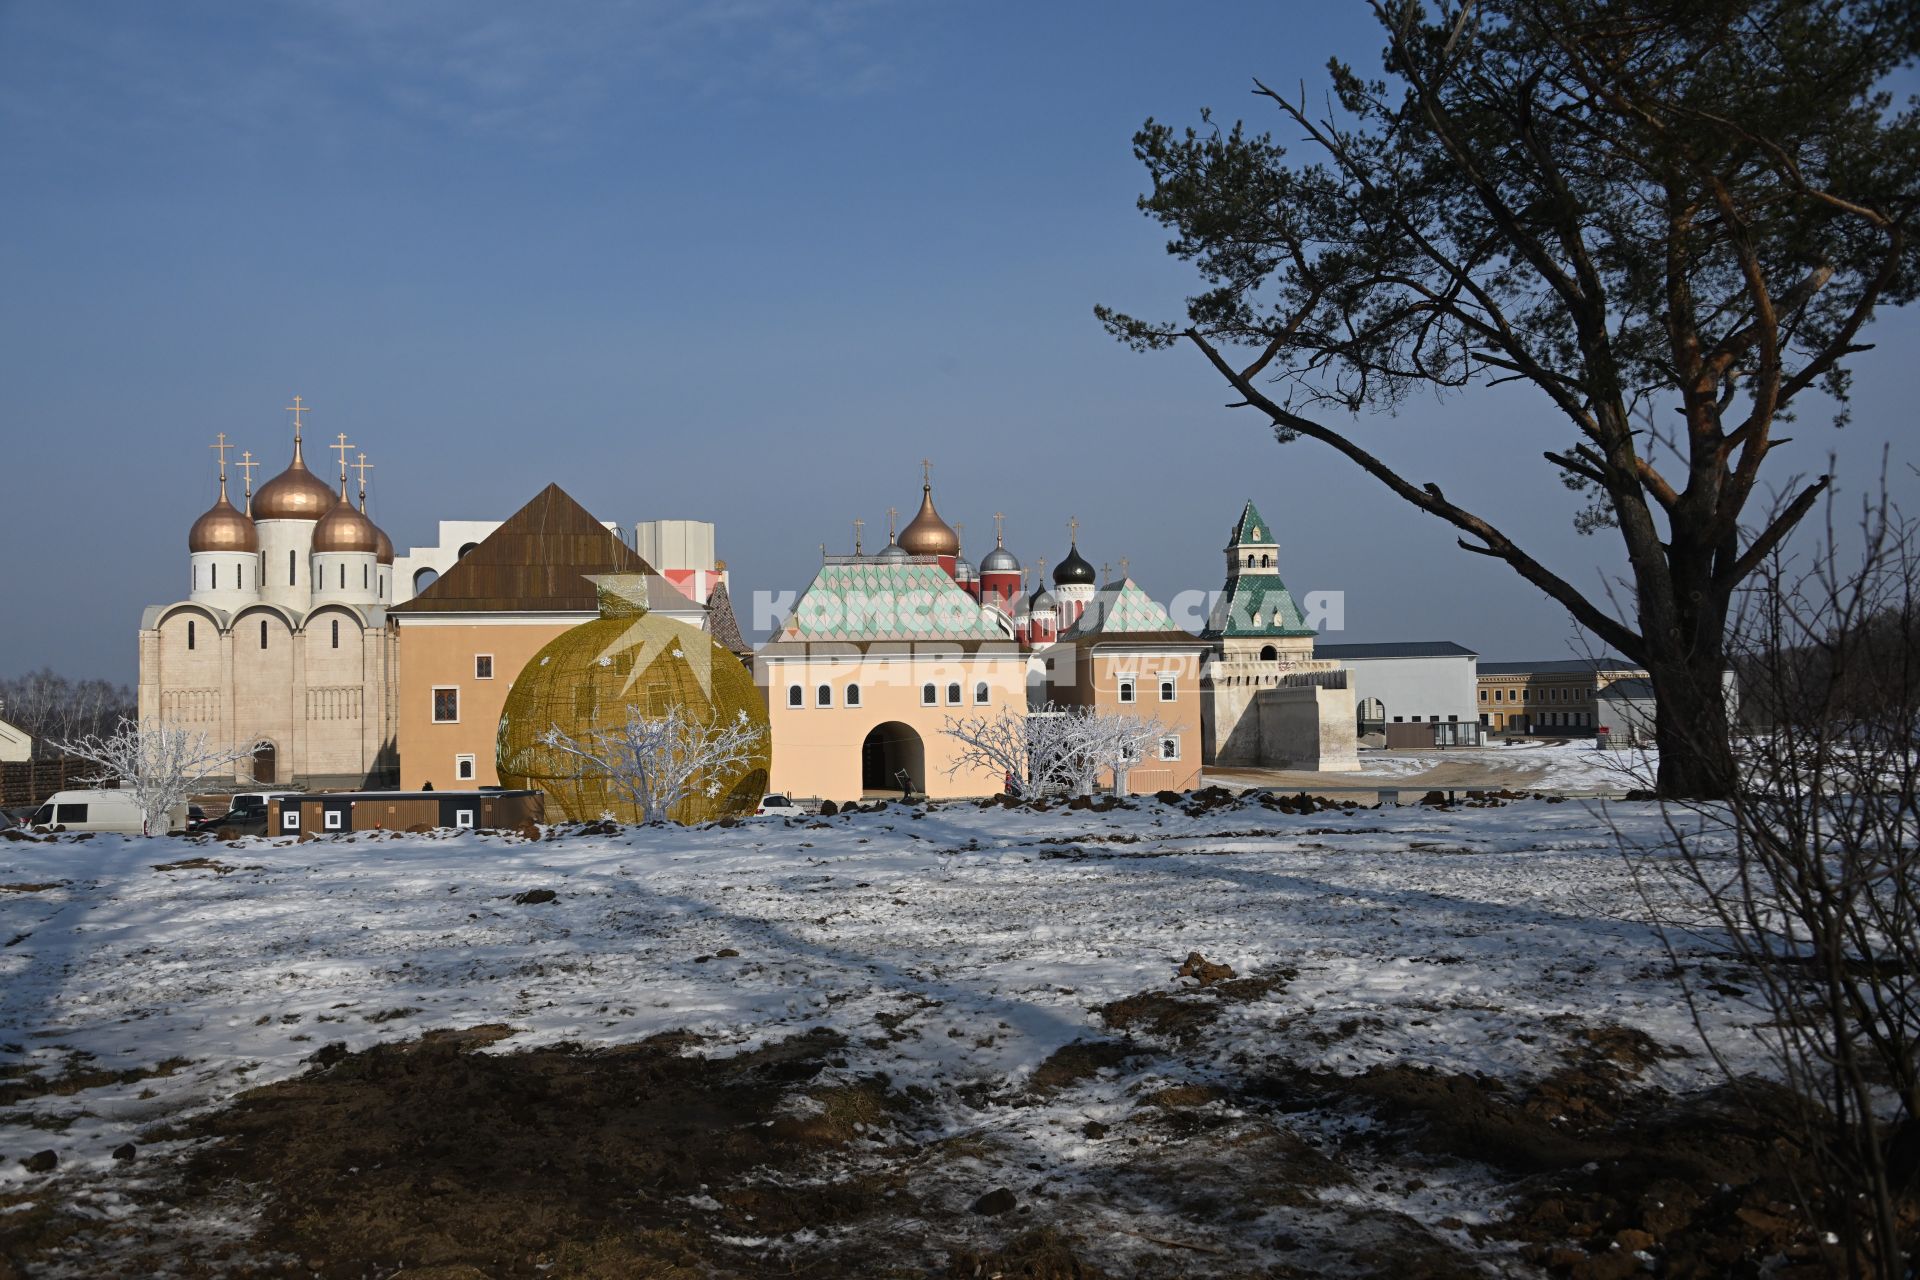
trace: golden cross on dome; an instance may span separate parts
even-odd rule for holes
[[[1128,575],[1130,563],[1129,558],[1122,556],[1119,561],[1122,579],[1125,580]]]
[[[955,523],[953,526],[956,536],[956,552],[963,542],[965,523]]]
[[[300,441],[302,430],[302,414],[312,411],[303,405],[302,397],[295,395],[293,404],[285,408],[294,415],[294,424],[296,443]]]
[[[226,475],[226,453],[234,448],[228,443],[225,432],[217,433],[217,440],[215,444],[207,446],[217,452],[220,479],[224,482]]]
[[[863,554],[862,548],[861,535],[864,524],[863,518],[855,518],[852,522],[854,530],[854,552],[856,556]]]
[[[996,533],[996,543],[1000,546],[1004,546],[1003,513],[996,511],[994,514]]]
[[[360,504],[361,510],[365,512],[366,478],[366,472],[375,468],[373,464],[366,461],[366,456],[364,452],[359,452],[353,468],[357,473]]]
[[[1070,516],[1069,520],[1070,538],[1070,543],[1077,546],[1077,533],[1078,521],[1076,516]]]
[[[243,451],[241,455],[241,461],[236,464],[236,470],[242,471],[245,488],[245,492],[250,504],[252,471],[262,464],[253,461],[250,451]]]
[[[888,507],[887,512],[889,519],[888,527],[889,543],[892,544],[897,541],[896,528],[898,509],[894,507]]]
[[[348,467],[347,454],[352,450],[353,446],[349,444],[346,433],[342,432],[336,436],[337,443],[329,447],[330,451],[336,452],[339,456],[340,475],[343,488],[345,483]]]
[[[923,474],[923,487],[930,489],[930,480],[931,460],[922,458]]]

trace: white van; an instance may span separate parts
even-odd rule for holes
[[[58,791],[33,813],[28,825],[41,828],[64,827],[67,831],[114,833],[140,835],[143,830],[143,817],[137,800],[132,792],[112,789],[87,789]],[[169,814],[168,831],[184,830],[187,822],[187,807],[183,802]]]

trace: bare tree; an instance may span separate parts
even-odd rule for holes
[[[35,754],[44,758],[53,754],[55,741],[111,733],[122,718],[136,718],[136,700],[131,688],[100,679],[72,680],[46,668],[17,677],[0,679],[0,702],[7,720],[35,739]]]
[[[1723,796],[1733,787],[1733,764],[1720,691],[1730,597],[1815,505],[1829,477],[1812,478],[1763,522],[1747,519],[1769,458],[1786,442],[1776,428],[1818,396],[1845,405],[1848,367],[1878,307],[1911,301],[1920,282],[1920,109],[1894,107],[1886,82],[1915,59],[1920,29],[1910,0],[1435,0],[1373,0],[1386,45],[1378,79],[1333,62],[1328,100],[1254,82],[1255,96],[1309,152],[1300,164],[1272,136],[1204,123],[1183,133],[1150,119],[1133,140],[1153,182],[1140,207],[1174,233],[1167,251],[1194,264],[1203,282],[1178,321],[1143,320],[1099,307],[1108,330],[1139,350],[1189,343],[1283,442],[1304,438],[1329,446],[1409,504],[1453,526],[1463,550],[1504,562],[1600,640],[1649,671],[1663,714],[1658,786],[1664,795]],[[1412,395],[1507,382],[1526,389],[1542,411],[1544,479],[1586,496],[1576,527],[1616,530],[1629,565],[1631,600],[1623,613],[1525,550],[1493,511],[1476,510],[1362,442],[1350,415],[1391,411]]]
[[[1739,742],[1740,782],[1726,803],[1670,808],[1666,847],[1631,852],[1642,894],[1682,973],[1681,935],[1722,937],[1765,1016],[1756,1029],[1776,1070],[1801,1101],[1794,1143],[1806,1153],[1819,1185],[1803,1189],[1810,1218],[1837,1239],[1847,1275],[1905,1276],[1914,1241],[1901,1237],[1908,1197],[1920,1176],[1920,767],[1920,647],[1888,644],[1888,634],[1911,634],[1920,605],[1920,551],[1915,528],[1892,513],[1882,497],[1863,517],[1864,553],[1859,565],[1843,564],[1829,514],[1827,543],[1808,565],[1770,556],[1736,602],[1731,647],[1762,719]],[[1704,904],[1705,919],[1676,916],[1675,901]],[[1860,697],[1861,674],[1874,673],[1873,698]]]
[[[149,836],[168,833],[172,811],[186,803],[200,782],[230,767],[249,753],[244,748],[213,743],[204,732],[152,721],[143,723],[123,718],[113,733],[58,741],[53,744],[60,752],[95,765],[99,772],[83,780],[91,784],[113,783],[133,794],[143,814],[143,833]]]
[[[1157,719],[1084,707],[1062,709],[1050,704],[1036,711],[1018,711],[1007,707],[994,716],[949,717],[942,732],[961,745],[946,773],[951,777],[964,769],[990,771],[1014,780],[1020,794],[1031,796],[1054,794],[1090,795],[1104,774],[1114,780],[1130,766],[1140,762],[1166,732]]]
[[[741,711],[732,719],[703,719],[689,714],[684,706],[674,704],[662,715],[650,716],[629,705],[626,722],[575,738],[554,725],[541,740],[548,746],[605,775],[612,790],[627,799],[643,822],[670,821],[673,810],[693,795],[716,796],[722,787],[722,780],[754,760],[766,732]]]

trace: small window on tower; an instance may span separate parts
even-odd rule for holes
[[[338,585],[341,590],[345,590],[345,564],[343,563],[338,566]]]
[[[789,687],[788,695],[788,706],[797,708],[804,706],[804,697],[802,687],[796,684]]]
[[[293,585],[297,584],[296,569],[297,565],[296,554],[295,550],[289,549],[288,554],[288,581],[289,585]]]
[[[193,650],[196,646],[196,623],[192,620],[188,620],[186,627],[186,649]]]
[[[331,638],[331,647],[337,650],[340,646],[340,624],[338,619],[333,619],[330,624]]]
[[[961,685],[955,681],[947,686],[946,700],[948,705],[959,705],[962,700],[962,692]]]
[[[265,650],[268,646],[268,625],[267,620],[262,619],[259,624],[259,645],[260,649]]]
[[[213,590],[218,590],[218,564],[210,565],[210,584]]]

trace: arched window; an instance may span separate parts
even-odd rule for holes
[[[477,547],[477,543],[466,543],[459,548],[458,557],[463,558]]]
[[[824,683],[817,686],[816,693],[816,705],[820,707],[832,707],[832,690],[830,685]]]
[[[337,650],[340,646],[340,624],[338,619],[333,619],[330,624],[331,632],[331,647]]]
[[[1159,690],[1160,700],[1164,702],[1171,702],[1176,701],[1176,682],[1172,679],[1162,678],[1159,683]]]
[[[415,571],[413,578],[413,588],[416,595],[420,594],[433,585],[438,576],[437,572],[429,567],[423,567]]]
[[[1135,682],[1130,679],[1121,679],[1118,684],[1118,701],[1122,703],[1133,703],[1135,699]]]
[[[1278,655],[1276,647],[1272,645],[1264,645],[1260,651],[1259,658],[1264,661],[1270,661],[1277,660]]]
[[[975,687],[974,694],[974,702],[979,705],[987,704],[990,699],[989,685],[985,682],[978,682]]]
[[[260,649],[265,650],[268,646],[268,624],[267,620],[263,618],[259,624],[259,645]]]
[[[195,621],[190,619],[186,625],[186,648],[193,651],[196,647],[196,626]]]
[[[1247,553],[1245,560],[1246,567],[1252,567],[1254,563],[1254,557],[1252,553]]]
[[[845,696],[845,705],[849,707],[859,707],[861,703],[861,695],[860,686],[856,683],[847,685]]]
[[[946,700],[948,705],[959,705],[962,700],[962,691],[960,683],[954,682],[947,686]]]
[[[932,683],[925,683],[922,689],[922,706],[933,706],[937,704],[937,693],[936,686]]]
[[[790,686],[788,694],[788,707],[798,708],[804,706],[804,694],[801,686],[795,684]]]
[[[1261,567],[1271,567],[1271,556],[1267,553],[1262,553],[1261,558]]]

